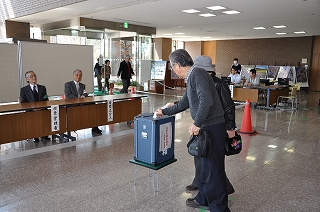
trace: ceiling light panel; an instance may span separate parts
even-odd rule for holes
[[[293,33],[297,34],[303,34],[307,32],[304,31],[297,31]]]
[[[278,35],[284,35],[288,33],[280,32],[282,33],[275,33]]]
[[[286,26],[284,25],[279,25],[275,26],[272,27],[276,28],[286,28]]]
[[[212,17],[217,15],[210,13],[206,13],[204,14],[199,14],[199,16],[206,17]]]
[[[259,30],[265,30],[267,28],[263,27],[255,27],[252,29]]]
[[[222,13],[230,15],[234,14],[238,14],[242,12],[240,12],[235,10],[231,10],[229,11],[225,11]]]
[[[182,10],[182,12],[188,13],[192,13],[190,14],[194,13],[198,13],[201,11],[193,9],[188,9],[190,10]]]
[[[206,7],[207,9],[214,10],[223,10],[227,8],[219,5],[218,6],[214,6]]]

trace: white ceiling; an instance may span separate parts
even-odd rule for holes
[[[157,29],[156,37],[169,37],[174,39],[188,41],[237,39],[260,38],[285,37],[307,36],[320,35],[320,0],[214,0],[89,0],[83,2],[23,17],[12,19],[19,21],[30,22],[32,26],[39,26],[42,24],[64,20],[79,17],[83,17],[122,23],[125,22],[132,24],[154,27]],[[229,9],[233,9],[241,12],[240,14],[230,15],[221,14],[221,12],[211,11],[218,16],[205,18],[195,14],[191,14],[183,13],[182,10],[191,9],[206,10],[206,7],[220,5]],[[164,36],[163,34],[170,33],[174,34],[182,31],[185,35]],[[274,25],[286,25],[286,28],[278,29],[273,28]],[[253,27],[266,27],[266,30],[253,30]],[[293,34],[297,31],[305,31],[305,34]],[[286,35],[276,35],[277,32],[286,32]],[[209,39],[205,39],[202,37],[213,37]]]

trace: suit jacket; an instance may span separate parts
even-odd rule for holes
[[[74,98],[78,98],[78,94],[75,83],[72,79],[72,81],[68,82],[65,83],[65,88],[64,90],[65,94],[65,98],[67,99]],[[85,84],[81,83],[79,83],[79,92],[80,96],[86,96],[89,94],[85,93],[84,92],[85,88]]]
[[[20,91],[20,102],[23,103],[32,102],[36,102],[36,101],[33,95],[32,90],[30,85],[28,83],[28,85],[21,88]],[[38,93],[39,99],[39,101],[48,101],[48,98],[46,88],[45,86],[37,84]]]
[[[125,60],[121,62],[120,65],[118,72],[118,74],[116,75],[120,76],[121,74],[121,79],[131,79],[132,74],[134,74],[133,70],[131,66],[131,63],[129,62],[128,61],[130,69],[130,73],[129,75],[128,66]]]

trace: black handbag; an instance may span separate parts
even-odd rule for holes
[[[235,136],[233,138],[229,138],[228,134],[226,134],[225,143],[224,145],[225,155],[228,156],[240,153],[242,149],[242,140],[240,135],[236,132]]]
[[[187,145],[188,151],[189,154],[196,157],[203,157],[207,155],[211,139],[207,131],[203,129],[201,129],[198,135],[192,135]]]

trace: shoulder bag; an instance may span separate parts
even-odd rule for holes
[[[189,154],[196,157],[204,157],[206,156],[208,152],[211,139],[207,131],[203,129],[201,129],[198,135],[192,135],[187,145],[188,151]]]

